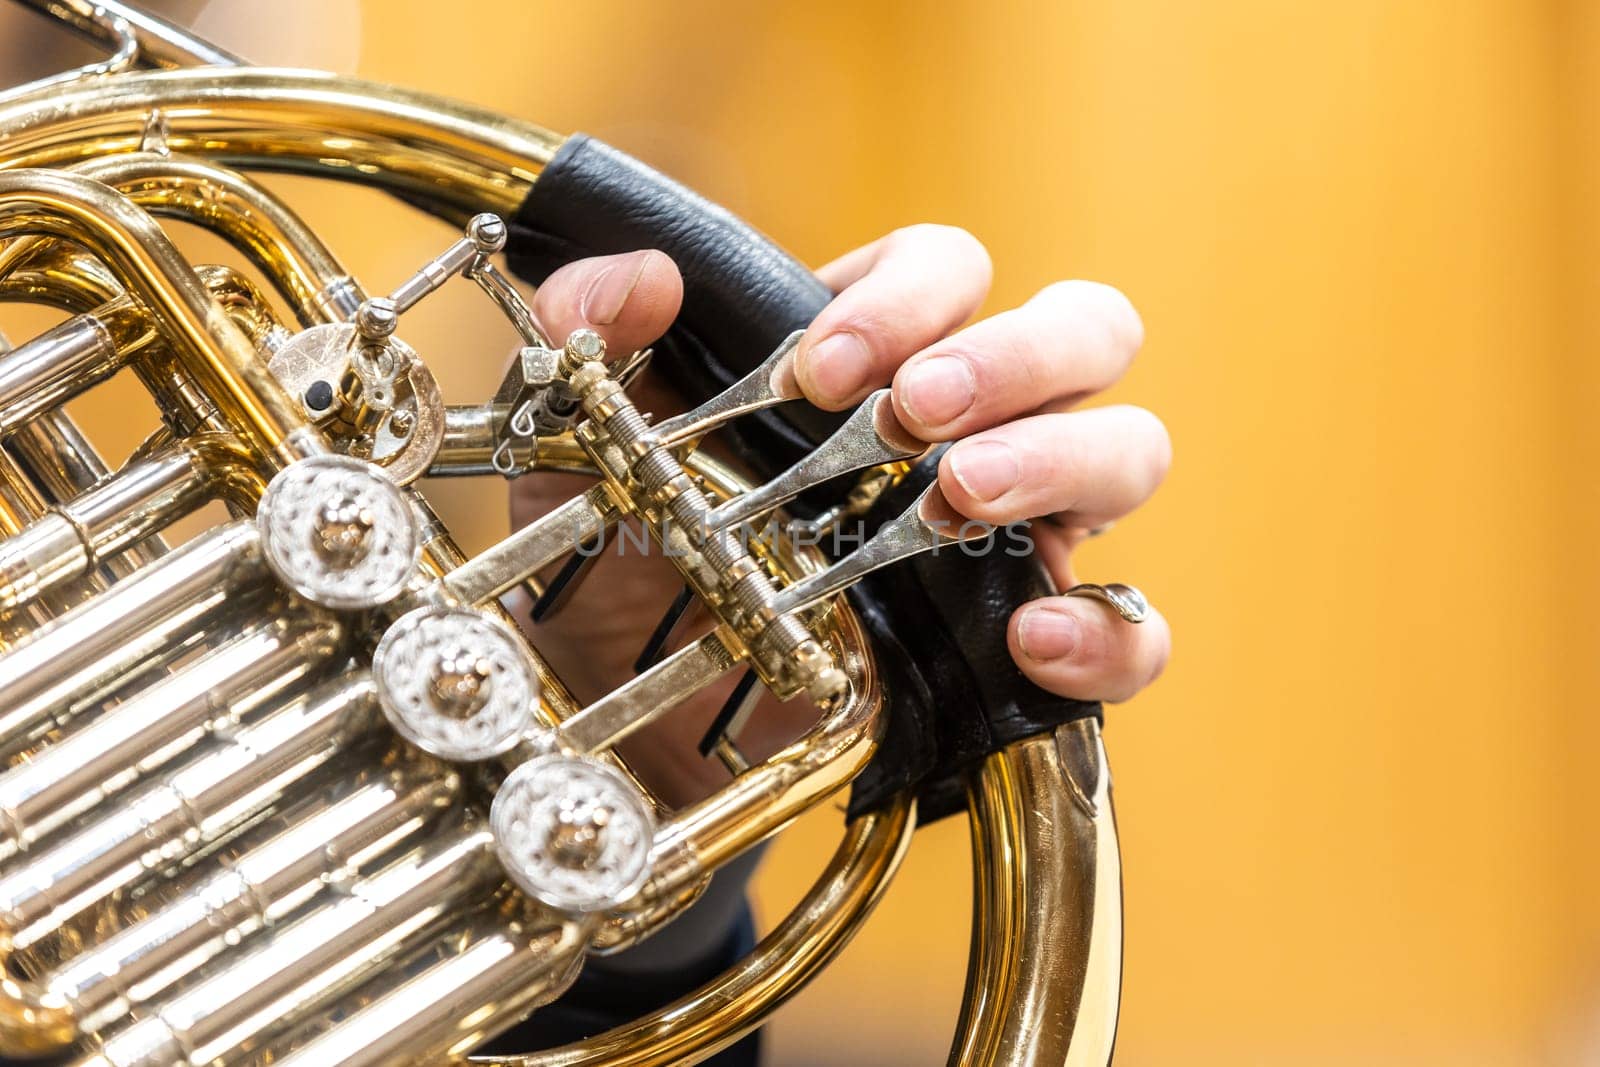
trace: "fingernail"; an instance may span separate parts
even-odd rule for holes
[[[926,427],[936,427],[951,422],[968,409],[975,401],[975,380],[966,361],[956,356],[937,356],[917,363],[906,371],[901,387],[901,400],[908,412]]]
[[[609,325],[615,322],[638,283],[650,255],[646,250],[623,257],[604,270],[591,282],[580,303],[580,310],[584,319],[592,325]]]
[[[952,447],[949,461],[951,472],[963,488],[976,499],[983,501],[994,500],[1015,486],[1020,477],[1020,467],[1015,453],[1009,445],[995,441],[978,441]]]
[[[813,387],[820,395],[817,399],[840,404],[850,399],[866,385],[870,355],[865,345],[857,335],[846,331],[831,334],[811,346],[804,361],[808,377]]]
[[[1079,638],[1079,622],[1074,616],[1058,610],[1040,607],[1025,611],[1019,624],[1018,637],[1023,653],[1035,661],[1050,661],[1071,656],[1077,647]]]

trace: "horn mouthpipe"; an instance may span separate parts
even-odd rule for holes
[[[161,654],[195,636],[199,626],[243,588],[261,578],[264,568],[255,524],[237,521],[202,536],[42,628],[0,657],[0,749],[12,748],[66,722],[88,702],[158,664]]]

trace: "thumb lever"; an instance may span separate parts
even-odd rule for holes
[[[830,437],[806,457],[770,481],[735,498],[710,511],[705,520],[708,532],[735,526],[763,514],[819,484],[840,475],[917,455],[928,446],[902,428],[893,410],[889,388],[873,392]]]
[[[840,592],[873,571],[918,554],[935,551],[968,541],[991,536],[994,526],[964,518],[949,505],[935,481],[900,515],[883,524],[875,535],[860,548],[827,569],[782,589],[773,602],[772,609],[781,614],[808,608]]]
[[[757,368],[716,396],[690,411],[657,424],[653,430],[663,444],[672,447],[698,437],[739,416],[761,410],[789,400],[799,399],[803,395],[793,370],[793,355],[804,331],[796,331],[788,336]]]

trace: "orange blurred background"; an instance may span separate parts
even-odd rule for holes
[[[1600,5],[1556,0],[978,2],[907,3],[343,2],[220,0],[199,16],[219,42],[264,62],[331,66],[597,135],[681,178],[815,264],[906,222],[962,224],[988,243],[997,267],[992,312],[1064,276],[1100,279],[1124,288],[1145,315],[1147,349],[1113,399],[1150,406],[1169,423],[1177,456],[1169,484],[1150,506],[1084,551],[1085,576],[1136,581],[1171,617],[1178,639],[1169,675],[1107,720],[1125,855],[1128,938],[1118,1065],[1571,1064],[1600,1062],[1600,737],[1596,635],[1583,600],[1600,586],[1600,515],[1590,469],[1600,455],[1600,303],[1589,290],[1600,270]],[[955,819],[922,831],[895,888],[844,959],[775,1019],[768,1051],[773,1067],[942,1063],[958,1007],[968,943],[967,830]],[[376,196],[274,178],[371,287],[387,287],[441,247],[447,231]],[[460,292],[424,306],[406,333],[458,402],[488,395],[508,338]],[[770,926],[832,851],[839,814],[825,810],[804,820],[775,847],[757,883],[761,913]],[[471,548],[505,531],[498,487],[477,481],[430,491]],[[92,427],[127,423],[116,409],[75,406]],[[0,41],[24,24],[4,11]]]

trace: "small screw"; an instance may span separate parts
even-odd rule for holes
[[[506,243],[507,233],[506,225],[502,219],[491,213],[485,213],[473,217],[469,222],[467,228],[467,235],[474,243],[480,254],[491,254],[500,251]]]
[[[358,331],[363,338],[372,342],[380,342],[393,334],[398,322],[398,313],[394,301],[385,297],[374,297],[365,301],[358,307],[355,318],[355,323]]]
[[[415,423],[415,414],[408,410],[394,411],[390,418],[390,430],[397,437],[406,437],[411,433]]]

